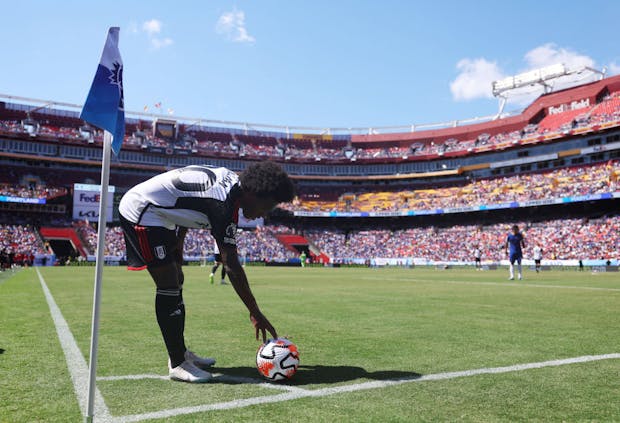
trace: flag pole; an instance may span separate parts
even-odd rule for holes
[[[108,199],[108,191],[110,167],[111,156],[112,134],[106,130],[104,136],[102,160],[101,181],[98,226],[98,234],[94,289],[90,352],[88,389],[87,412],[85,419],[86,422],[92,422],[94,413],[94,400],[96,388],[96,375],[100,309],[100,305],[102,278],[104,263],[104,256],[106,225],[107,220],[106,216]]]

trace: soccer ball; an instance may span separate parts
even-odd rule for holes
[[[291,378],[296,373],[299,363],[299,354],[296,345],[286,338],[279,338],[275,339],[270,339],[258,349],[256,360],[257,368],[260,374],[268,380],[277,381]]]

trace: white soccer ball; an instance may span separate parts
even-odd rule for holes
[[[279,338],[275,339],[270,339],[258,349],[256,360],[257,368],[260,374],[267,379],[274,381],[289,379],[296,373],[299,363],[299,353],[296,345],[286,338]]]

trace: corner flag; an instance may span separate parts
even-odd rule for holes
[[[96,373],[98,346],[102,277],[103,271],[106,228],[106,210],[107,206],[111,152],[119,153],[123,141],[125,129],[124,107],[122,74],[123,66],[118,47],[119,27],[111,27],[108,32],[106,43],[88,96],[80,117],[84,120],[104,130],[102,157],[101,186],[99,208],[98,235],[96,255],[95,280],[94,287],[88,386],[88,395],[86,408],[83,412],[86,422],[92,422],[94,414],[96,385]]]
[[[123,82],[122,78],[123,66],[118,45],[120,28],[116,27],[110,27],[102,55],[90,90],[80,116],[81,119],[109,132],[113,135],[112,149],[118,156],[123,141],[125,130],[124,103]]]

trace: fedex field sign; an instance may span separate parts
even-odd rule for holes
[[[86,184],[74,184],[73,201],[73,219],[82,220],[95,220],[99,218],[100,189],[101,189],[100,185]],[[108,186],[108,200],[106,214],[106,221],[111,223],[113,212],[113,197],[115,190],[115,186]]]

